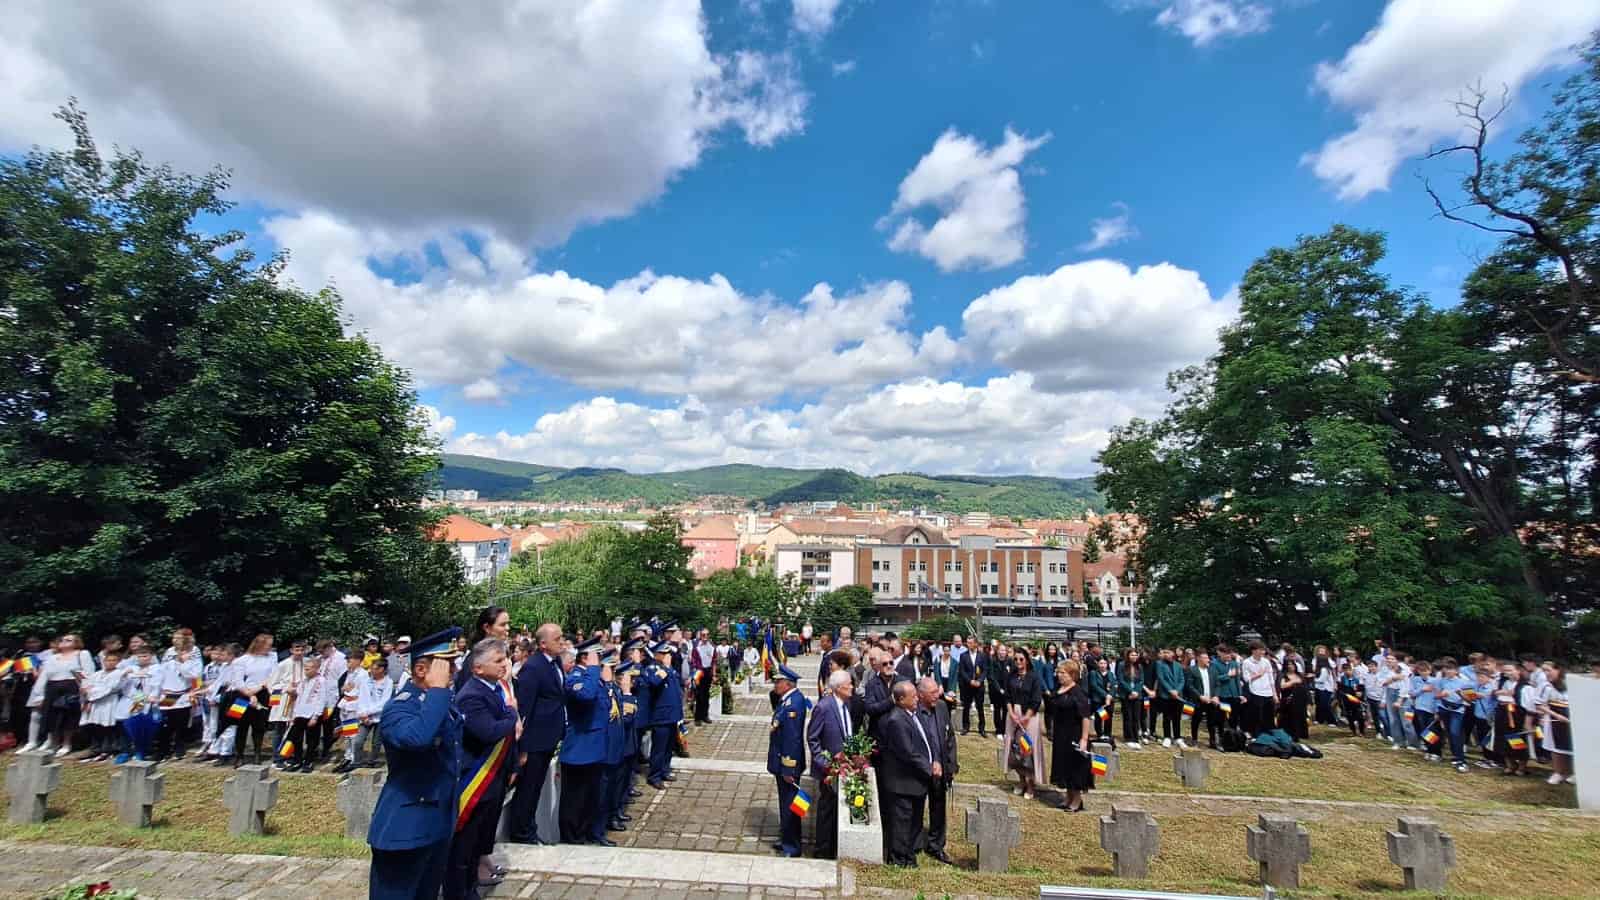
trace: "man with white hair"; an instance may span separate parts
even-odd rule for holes
[[[837,855],[837,786],[827,779],[832,756],[842,751],[847,738],[860,728],[861,723],[851,715],[850,707],[854,684],[851,674],[843,669],[830,673],[827,684],[829,695],[819,699],[812,712],[806,731],[808,748],[812,758],[812,772],[819,786],[819,794],[816,807],[818,814],[814,839],[814,856],[829,860]]]
[[[956,738],[952,723],[950,706],[943,701],[945,690],[933,677],[925,676],[917,683],[918,701],[918,717],[941,767],[941,775],[930,783],[928,798],[928,821],[921,850],[930,857],[949,865],[955,864],[945,852],[947,797],[955,775],[958,771]]]

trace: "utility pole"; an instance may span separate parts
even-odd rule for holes
[[[980,550],[993,551],[995,544],[995,537],[980,535],[967,535],[960,538],[960,548],[966,551],[967,559],[967,573],[973,575],[973,595],[975,611],[974,634],[982,645],[983,600],[975,567],[975,551]]]

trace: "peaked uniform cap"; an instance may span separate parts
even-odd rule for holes
[[[455,646],[455,642],[463,633],[463,629],[458,626],[454,626],[425,637],[413,643],[410,652],[413,660],[419,660],[426,657],[457,658],[462,654]]]

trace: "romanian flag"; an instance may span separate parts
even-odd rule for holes
[[[688,733],[689,729],[687,720],[681,720],[678,724],[677,744],[681,752],[686,756],[688,755]]]
[[[24,654],[16,658],[14,669],[19,674],[27,674],[32,673],[35,667],[34,659],[28,654]]]
[[[1438,743],[1441,739],[1438,731],[1431,729],[1423,736],[1424,742],[1428,744],[1430,747]]]
[[[1147,710],[1151,709],[1151,700],[1147,698],[1143,702],[1143,708]]]
[[[1544,738],[1544,731],[1541,725],[1536,725],[1534,731],[1536,739],[1542,741]]]
[[[269,706],[275,709],[282,705],[283,700],[283,696],[282,692],[273,692],[269,698]]]
[[[0,678],[10,674],[14,666],[14,660],[8,660],[10,659],[0,662]]]
[[[454,830],[458,832],[464,827],[475,808],[493,783],[508,754],[510,738],[503,738],[495,744],[471,779],[463,788],[458,798],[458,813]]]
[[[1101,754],[1094,754],[1092,757],[1091,766],[1093,774],[1097,776],[1106,776],[1108,773],[1108,761],[1107,757]]]
[[[353,719],[343,721],[338,730],[338,736],[348,738],[356,736],[359,732],[360,724],[358,720]]]
[[[1518,751],[1526,750],[1527,744],[1526,740],[1520,735],[1510,735],[1507,740],[1507,745],[1511,750]]]
[[[291,740],[285,740],[278,752],[279,758],[287,759],[293,756],[295,752],[295,743]]]
[[[1219,710],[1225,715],[1231,715],[1233,710],[1232,705],[1224,701],[1219,703]]]
[[[236,720],[242,718],[248,710],[248,703],[242,698],[237,698],[229,707],[225,713],[228,718]]]
[[[1355,695],[1350,693],[1345,693],[1344,696],[1349,703],[1358,704],[1362,701]]]
[[[1403,717],[1406,722],[1413,722],[1415,717],[1413,710],[1408,709],[1403,712]]]
[[[1017,741],[1020,749],[1023,754],[1031,754],[1033,750],[1033,744],[1029,737],[1026,733],[1022,733],[1017,736]]]
[[[770,678],[772,667],[771,648],[772,650],[772,637],[770,625],[766,631],[760,653],[760,661],[764,677]]]
[[[797,789],[796,794],[789,805],[789,810],[796,815],[802,818],[806,815],[812,804],[811,797],[802,789]]]
[[[331,705],[325,707],[322,716],[322,721],[331,720],[334,714],[335,708]]]
[[[191,691],[201,691],[205,686],[205,682],[203,676],[196,676],[191,679]]]
[[[695,685],[698,686],[703,680],[706,671],[702,669],[696,669],[693,680]]]
[[[1193,704],[1185,703],[1182,708],[1182,715],[1192,717],[1195,713],[1195,708]]]
[[[1107,720],[1109,716],[1109,711],[1103,707],[1097,711],[1097,717],[1103,721]]]

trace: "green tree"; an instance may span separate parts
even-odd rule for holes
[[[861,585],[851,585],[834,590],[820,596],[812,606],[809,615],[810,621],[817,633],[833,633],[843,626],[859,632],[862,624],[875,613],[875,606],[869,589]]]
[[[403,592],[392,571],[434,561],[423,534],[430,521],[417,502],[439,460],[417,415],[410,380],[363,337],[345,335],[338,296],[330,290],[312,294],[279,283],[280,260],[255,261],[235,230],[211,234],[196,221],[226,212],[224,175],[188,176],[148,164],[133,151],[102,158],[80,111],[70,106],[60,114],[76,139],[71,152],[38,151],[0,162],[0,446],[0,616],[11,633],[67,625],[92,632],[182,622],[215,636],[241,636],[309,607],[329,606],[354,593],[378,608]]]

